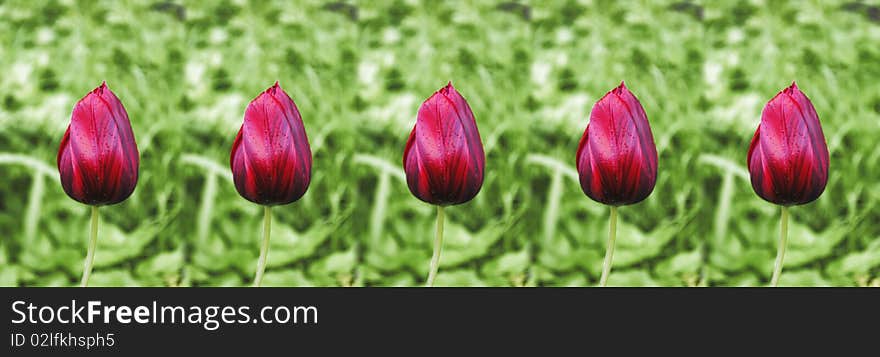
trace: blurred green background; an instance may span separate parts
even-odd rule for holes
[[[63,194],[54,161],[74,103],[104,79],[125,104],[131,118],[141,155],[140,181],[134,195],[122,204],[103,208],[92,286],[248,286],[258,254],[262,210],[236,194],[228,167],[230,148],[248,102],[278,79],[301,109],[314,156],[313,183],[301,201],[274,209],[271,251],[264,286],[417,286],[423,284],[431,252],[435,210],[409,194],[401,167],[402,151],[421,102],[451,79],[475,112],[487,155],[485,184],[475,200],[447,210],[446,238],[437,286],[583,286],[597,283],[604,251],[609,210],[581,193],[574,167],[575,152],[593,103],[623,79],[646,108],[660,154],[659,177],[654,194],[641,204],[623,207],[610,286],[766,286],[774,260],[780,211],[752,193],[745,165],[747,148],[765,102],[795,79],[817,108],[832,157],[828,188],[818,201],[792,209],[791,232],[781,286],[880,286],[880,36],[880,9],[877,2],[773,1],[680,2],[630,1],[353,1],[349,2],[245,1],[44,1],[0,0],[0,286],[69,286],[78,283],[86,250],[89,210]]]

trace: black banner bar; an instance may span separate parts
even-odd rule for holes
[[[38,352],[101,353],[165,353],[191,350],[206,353],[253,353],[257,351],[314,351],[326,353],[377,351],[455,351],[463,346],[491,347],[494,351],[584,351],[591,345],[614,345],[624,350],[651,341],[664,345],[673,341],[715,341],[722,344],[778,343],[780,338],[796,338],[802,341],[827,341],[834,335],[846,336],[850,347],[860,342],[868,343],[876,337],[876,324],[880,319],[880,289],[813,289],[791,288],[770,289],[552,288],[496,289],[484,288],[186,288],[1,288],[6,303],[2,314],[7,350],[13,354]]]

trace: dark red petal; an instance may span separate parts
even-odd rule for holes
[[[777,200],[773,187],[772,178],[766,172],[766,167],[762,154],[760,142],[760,124],[751,141],[747,159],[747,164],[750,174],[751,183],[754,190],[758,195],[766,200],[771,201]]]
[[[829,154],[826,141],[824,135],[817,113],[812,103],[803,92],[798,89],[795,83],[793,83],[787,90],[790,97],[796,103],[807,130],[807,138],[812,148],[811,154],[815,160],[815,164],[820,176],[824,176],[822,180],[827,180],[827,175],[829,160]]]
[[[69,146],[69,141],[70,127],[65,132],[60,145],[57,160],[57,165],[59,170],[61,183],[64,190],[69,196],[80,202],[87,201],[87,198],[83,189],[81,176],[77,170]]]
[[[639,142],[639,148],[643,151],[643,155],[640,156],[644,161],[646,172],[652,180],[656,178],[657,164],[657,156],[656,147],[646,113],[639,100],[626,88],[622,81],[620,85],[616,90],[618,97],[625,103],[637,133]]]
[[[588,124],[582,137],[579,144],[578,153],[576,163],[576,167],[579,173],[580,184],[583,191],[590,198],[599,202],[606,202],[604,193],[602,189],[602,178],[596,165],[592,157],[591,150],[589,146],[589,124]]]
[[[111,114],[111,117],[116,126],[121,143],[127,144],[123,146],[127,157],[131,157],[135,166],[137,166],[139,158],[135,141],[128,114],[122,103],[115,94],[107,86],[105,81],[101,86],[95,89],[93,93],[97,94],[99,99],[106,105]]]
[[[428,179],[429,175],[424,166],[421,159],[416,145],[412,145],[415,132],[415,128],[410,136],[404,156],[404,167],[406,174],[408,186],[412,194],[421,200],[430,203],[435,202]]]
[[[403,164],[405,167],[408,161],[408,158],[411,153],[411,149],[413,148],[415,140],[414,141],[416,127],[414,126],[407,140],[404,151],[403,160]]]
[[[254,202],[259,201],[259,196],[257,190],[254,176],[248,165],[247,153],[241,143],[242,133],[241,128],[234,141],[230,157],[230,164],[233,174],[233,181],[238,192],[247,199]]]
[[[585,148],[588,143],[589,129],[589,123],[588,123],[580,140],[579,141],[576,158],[576,166],[580,169],[581,165],[582,165],[581,161],[586,158],[582,157],[586,154]]]
[[[756,147],[759,142],[760,126],[760,124],[759,124],[751,141],[750,144],[747,156],[747,166],[751,166],[752,157]]]

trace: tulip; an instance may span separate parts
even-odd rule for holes
[[[412,194],[424,202],[441,206],[462,204],[474,198],[481,188],[483,180],[485,156],[473,113],[465,100],[450,83],[426,100],[420,107],[415,125],[406,144],[403,160],[408,186]]]
[[[437,231],[435,235],[434,248],[426,286],[432,286],[438,269],[442,238],[445,206],[462,204],[473,199],[480,190],[483,183],[485,156],[474,116],[468,104],[450,82],[424,102],[419,109],[416,123],[407,141],[403,157],[403,163],[409,189],[414,196],[423,201],[437,206]]]
[[[76,104],[73,110],[70,123],[62,139],[57,158],[57,163],[63,189],[73,199],[84,204],[95,206],[115,204],[127,199],[134,190],[138,179],[139,155],[129,118],[123,105],[105,83],[89,93]]]
[[[793,84],[789,87],[783,90],[767,103],[763,110],[761,120],[749,147],[747,162],[751,178],[752,186],[757,195],[767,201],[781,206],[802,205],[816,200],[824,191],[828,177],[829,153],[817,113],[809,99]]]
[[[288,204],[296,201],[304,195],[310,183],[312,160],[310,147],[299,111],[294,102],[277,82],[249,103],[246,110],[243,123],[234,141],[230,156],[230,164],[236,189],[241,196],[250,201],[264,206],[264,217],[263,238],[253,286],[260,286],[267,261],[271,221],[271,206]]]
[[[638,100],[626,87],[623,81],[619,86],[609,92],[596,103],[592,109],[589,122],[580,141],[576,161],[582,191],[591,199],[610,206],[609,236],[603,270],[600,280],[600,286],[606,286],[612,263],[616,232],[617,206],[635,204],[647,198],[652,192],[656,182],[658,157],[652,134],[645,111]]]
[[[777,286],[783,263],[787,236],[788,214],[788,206],[805,204],[816,200],[823,192],[827,183],[829,166],[829,153],[817,113],[811,102],[794,82],[769,101],[763,110],[760,123],[749,147],[747,162],[750,174],[752,186],[757,195],[767,201],[781,206],[780,240],[771,285]]]
[[[92,206],[91,234],[81,282],[81,286],[87,286],[92,268],[97,238],[98,206],[116,204],[128,198],[134,190],[138,180],[139,154],[128,115],[122,103],[104,83],[89,93],[74,106],[70,123],[62,139],[57,157],[57,164],[63,189],[68,196],[77,201]]]

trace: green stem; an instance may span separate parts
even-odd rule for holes
[[[260,256],[258,262],[256,274],[253,284],[254,287],[260,287],[267,262],[270,238],[271,222],[271,206],[264,206],[264,214],[263,237],[260,250]]]
[[[84,263],[83,274],[80,286],[83,287],[87,287],[93,266],[94,258],[96,247],[98,223],[99,215],[97,206],[91,206],[91,227],[89,244],[88,245],[87,256]]]
[[[429,275],[426,284],[427,287],[432,287],[439,268],[439,260],[442,246],[444,218],[444,206],[438,206],[437,214],[436,233],[434,241],[433,255],[431,261]]]
[[[778,286],[778,281],[782,271],[787,241],[788,222],[789,218],[788,207],[782,205],[781,209],[780,228],[780,235],[778,249],[773,274],[771,280],[771,286],[774,287]]]
[[[612,261],[614,252],[616,235],[617,211],[617,206],[611,206],[610,210],[609,235],[603,267],[602,274],[600,278],[600,286],[605,288],[607,281],[612,265]]]

